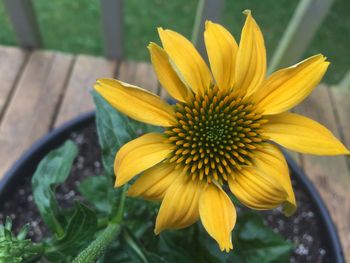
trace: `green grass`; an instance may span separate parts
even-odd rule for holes
[[[103,39],[101,27],[101,17],[99,1],[79,0],[57,0],[53,1],[41,0],[34,0],[36,12],[46,48],[76,53],[84,53],[98,55],[103,55]],[[173,29],[190,38],[194,19],[197,0],[179,0],[175,1],[159,0],[126,0],[124,4],[124,20],[125,24],[124,33],[125,52],[128,59],[137,60],[149,60],[146,46],[151,41],[160,42],[155,29],[159,26]],[[277,46],[279,41],[298,2],[297,0],[245,0],[226,0],[226,6],[222,22],[238,39],[244,19],[243,10],[248,8],[252,10],[255,17],[263,31],[269,58]],[[348,60],[350,39],[350,17],[348,13],[350,6],[350,0],[336,0],[331,11],[306,52],[304,57],[317,53],[324,53],[332,63],[325,79],[327,83],[336,83],[340,81],[346,71],[350,68]],[[0,7],[0,44],[16,45],[15,36],[1,2]]]

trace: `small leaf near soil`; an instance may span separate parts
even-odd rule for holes
[[[55,187],[65,181],[70,173],[73,162],[78,152],[76,145],[72,141],[68,140],[59,148],[50,152],[40,163],[32,179],[32,188],[34,200],[42,218],[51,231],[59,237],[64,236],[64,225],[66,224],[66,220],[57,202],[55,195]]]

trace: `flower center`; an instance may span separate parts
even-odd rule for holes
[[[243,166],[252,164],[253,153],[265,139],[260,135],[261,131],[261,125],[267,121],[261,114],[257,112],[253,103],[234,92],[224,93],[215,87],[202,96],[198,95],[192,97],[186,103],[178,102],[175,107],[177,122],[177,126],[169,127],[165,132],[169,142],[174,145],[174,149],[169,159],[170,162],[175,163],[177,168],[182,169],[193,177],[192,178],[201,180],[206,179],[209,183],[215,180],[221,184],[227,181],[228,176]]]

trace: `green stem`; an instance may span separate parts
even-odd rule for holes
[[[95,263],[104,253],[108,247],[111,242],[119,235],[124,211],[126,195],[127,186],[124,186],[121,196],[121,198],[117,212],[115,216],[111,220],[109,224],[97,238],[95,241],[94,241],[79,254],[71,263]]]
[[[113,223],[121,223],[123,219],[123,215],[124,211],[126,197],[127,185],[124,185],[121,196],[121,201],[120,199],[119,206],[117,212],[114,217],[113,216],[110,222]]]
[[[197,6],[196,14],[193,28],[192,33],[191,40],[194,45],[196,45],[198,40],[198,35],[199,35],[202,18],[203,14],[204,4],[205,0],[199,0]]]
[[[119,235],[121,227],[119,224],[111,224],[107,226],[107,227],[98,237],[95,241],[94,241],[77,256],[72,262],[73,263],[95,263],[104,253],[108,247],[111,242]]]

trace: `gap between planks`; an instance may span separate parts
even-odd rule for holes
[[[94,106],[90,91],[98,78],[113,77],[116,71],[117,66],[117,62],[100,57],[96,57],[85,55],[77,55],[65,92],[58,110],[56,119],[53,122],[55,128],[67,121],[83,113],[93,110]]]
[[[23,50],[17,48],[0,46],[0,84],[1,82],[0,89],[0,121],[4,114],[14,92],[19,76],[22,71],[25,64],[27,60],[27,52]]]

